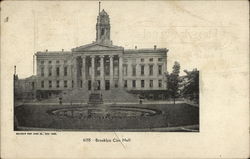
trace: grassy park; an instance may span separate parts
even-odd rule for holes
[[[109,110],[111,108],[116,110],[131,109],[133,108],[136,113],[142,109],[152,111],[157,113],[150,115],[141,114],[143,115],[127,116],[115,116],[105,115],[101,116],[91,115],[87,116],[80,114],[82,116],[71,114],[73,115],[67,114],[71,111],[65,111],[66,114],[61,115],[57,115],[52,113],[53,111],[68,110],[75,110],[85,108],[100,108],[104,105],[97,106],[81,105],[42,105],[23,105],[16,107],[14,112],[15,116],[15,129],[18,131],[20,127],[31,128],[42,128],[58,130],[68,130],[91,131],[133,131],[133,130],[140,131],[149,131],[156,128],[166,128],[187,126],[194,125],[199,125],[199,108],[191,106],[187,104],[134,104],[124,105],[120,104],[107,106]]]

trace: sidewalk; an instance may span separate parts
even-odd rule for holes
[[[44,128],[26,127],[20,126],[17,128],[21,131],[49,131],[62,132],[79,131],[95,132],[99,131],[97,132],[177,132],[175,133],[182,132],[199,132],[199,125],[188,125],[186,126],[168,127],[154,128],[150,128],[132,129],[128,129],[114,130],[92,129],[62,129]]]
[[[23,103],[19,103],[15,106],[24,105],[22,104],[28,105],[61,105],[58,102],[50,102],[46,103],[40,102],[25,102]],[[128,105],[141,104],[138,102],[107,102],[102,105],[117,105],[115,104],[122,105]],[[152,104],[173,104],[173,101],[143,101],[142,103],[143,105]],[[88,105],[88,103],[86,102],[65,102],[61,104],[62,105]],[[188,101],[177,101],[174,103],[179,104],[184,104],[184,103],[197,107],[199,107],[199,105]]]

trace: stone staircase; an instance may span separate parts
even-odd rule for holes
[[[104,90],[98,91],[95,93],[102,94],[102,99],[104,103],[116,103],[120,102],[124,103],[129,102],[139,102],[139,100],[137,96],[126,91],[122,89],[118,88],[115,88],[111,90]],[[62,102],[65,103],[87,103],[93,98],[93,99],[98,97],[95,95],[93,95],[93,97],[90,97],[91,93],[91,91],[87,91],[80,89],[76,90],[72,90],[65,92],[63,92],[61,96],[62,98]],[[53,98],[47,99],[40,102],[47,103],[59,103],[59,97],[55,97]]]
[[[88,104],[103,104],[102,94],[98,93],[92,93],[89,95],[89,99]]]
[[[124,90],[119,88],[114,88],[114,89],[106,91],[101,91],[101,94],[102,92],[104,102],[109,103],[124,102],[122,103],[131,102],[138,102],[138,97],[132,94],[131,94]]]
[[[68,93],[62,95],[62,101],[65,102],[74,102],[81,103],[85,102],[84,103],[88,102],[90,93],[91,93],[90,91],[86,91],[79,89],[75,90],[74,90],[67,92]]]

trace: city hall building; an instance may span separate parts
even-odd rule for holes
[[[97,18],[96,29],[96,40],[89,44],[73,48],[69,51],[40,51],[35,54],[36,58],[36,65],[37,73],[31,85],[30,89],[34,90],[36,99],[37,98],[48,98],[53,95],[76,90],[88,91],[99,90],[103,92],[112,90],[121,89],[125,90],[128,92],[145,95],[149,98],[156,98],[153,96],[157,94],[157,98],[165,98],[166,84],[166,79],[165,75],[167,66],[167,54],[168,50],[165,48],[157,48],[156,45],[151,48],[139,49],[124,49],[123,47],[114,45],[111,40],[111,29],[109,16],[103,9],[101,13],[99,8],[99,14]]]

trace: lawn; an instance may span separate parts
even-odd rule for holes
[[[92,131],[98,130],[99,131],[119,131],[133,129],[147,129],[156,128],[175,127],[191,125],[199,125],[199,108],[195,107],[185,104],[151,104],[153,105],[145,104],[136,104],[132,105],[119,105],[111,106],[116,108],[123,107],[129,107],[144,108],[154,110],[161,113],[151,116],[144,116],[122,117],[92,117],[78,118],[66,116],[57,116],[50,113],[53,109],[72,108],[77,108],[85,106],[73,105],[75,106],[55,105],[24,105],[16,107],[14,113],[19,126],[24,127],[42,128],[55,129],[61,129],[65,130],[70,129]]]

